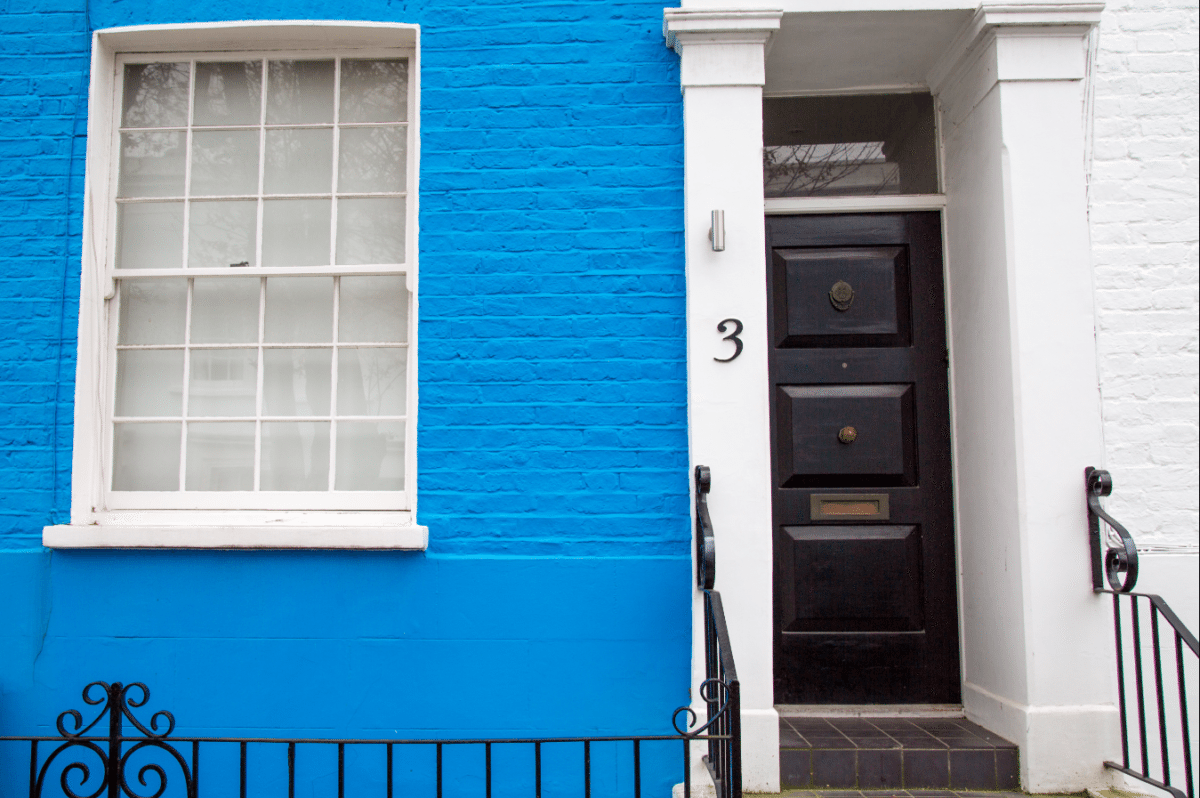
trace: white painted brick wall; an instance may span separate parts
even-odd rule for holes
[[[1200,198],[1198,194],[1198,56],[1200,44],[1197,3],[1178,0],[1111,0],[1103,13],[1098,42],[1095,79],[1092,175],[1089,197],[1096,294],[1098,351],[1103,406],[1106,466],[1113,474],[1116,487],[1108,508],[1128,525],[1141,545],[1196,547],[1198,540],[1198,446],[1198,273]]]

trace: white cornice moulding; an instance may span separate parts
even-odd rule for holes
[[[1072,41],[1081,40],[1091,29],[1099,24],[1104,3],[1090,2],[1065,3],[991,3],[984,1],[928,75],[928,83],[935,93],[940,93],[964,71],[965,63],[971,56],[979,54],[984,46],[997,38],[1020,37],[1058,38]],[[1046,74],[1036,77],[1032,74],[1038,67],[1018,69],[1018,74],[997,74],[997,79],[1076,79],[1074,67],[1059,63],[1050,63]]]
[[[685,88],[708,87],[762,87],[765,83],[765,61],[767,45],[773,33],[779,29],[783,11],[777,9],[757,10],[702,10],[664,9],[663,29],[667,44],[681,56],[680,83]]]
[[[727,10],[669,8],[664,10],[663,31],[667,46],[682,55],[682,47],[692,44],[765,44],[773,32],[778,30],[783,13],[780,9]]]

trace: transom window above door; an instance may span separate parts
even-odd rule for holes
[[[405,509],[411,431],[410,230],[409,58],[393,56],[223,53],[219,56],[117,57],[115,142],[115,216],[109,241],[115,296],[109,315],[111,399],[106,447],[109,508]]]
[[[906,195],[929,194],[939,192],[935,115],[931,94],[883,94],[856,96],[770,97],[763,100],[764,170],[764,194],[765,198]]]

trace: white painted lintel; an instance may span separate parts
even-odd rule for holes
[[[942,210],[946,204],[945,196],[941,194],[923,195],[824,197],[769,198],[764,201],[764,212],[768,215],[834,213],[845,213]]]

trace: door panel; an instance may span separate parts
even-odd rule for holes
[[[834,632],[917,631],[923,629],[923,598],[920,574],[921,544],[919,526],[845,525],[841,526],[790,526],[783,529],[791,542],[793,584],[788,591],[795,599],[781,617],[781,626],[785,632]]]
[[[960,699],[940,221],[937,213],[770,217],[767,222],[767,276],[771,293],[770,314],[775,584],[775,703],[950,703]]]
[[[775,282],[783,290],[775,299],[784,337],[778,344],[783,347],[878,346],[898,346],[907,344],[910,336],[906,250],[898,247],[861,247],[857,248],[779,249],[773,253]]]
[[[916,485],[913,397],[913,385],[779,385],[776,401],[777,413],[779,478],[782,487]]]

